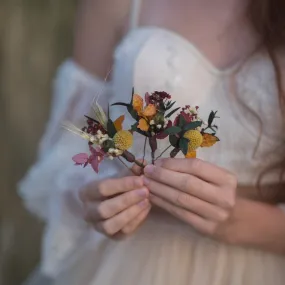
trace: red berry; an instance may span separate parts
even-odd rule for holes
[[[93,131],[93,127],[91,126],[90,125],[87,129],[87,133],[91,133]]]
[[[87,123],[89,126],[90,126],[94,124],[93,120],[89,119],[88,118]]]

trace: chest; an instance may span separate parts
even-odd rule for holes
[[[231,66],[240,59],[246,56],[253,50],[256,45],[257,38],[249,23],[245,20],[246,10],[245,1],[239,1],[233,0],[229,1],[221,0],[217,3],[213,1],[183,0],[174,1],[166,0],[137,0],[140,4],[140,11],[138,21],[138,26],[152,26],[161,27],[172,31],[180,35],[197,47],[198,50],[216,67],[222,69]]]

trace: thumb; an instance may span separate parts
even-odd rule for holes
[[[135,175],[139,176],[143,174],[143,168],[137,165],[138,164],[133,164],[132,168],[131,169],[131,170],[134,174]],[[138,159],[139,162],[143,163],[143,165],[147,165],[147,162],[142,159]]]

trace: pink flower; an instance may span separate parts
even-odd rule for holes
[[[91,146],[89,146],[89,147],[91,154],[89,155],[85,153],[81,153],[76,155],[72,157],[72,159],[75,163],[75,165],[83,165],[83,167],[86,167],[89,163],[97,174],[99,171],[99,164],[103,161],[105,153],[104,153],[102,149],[98,148],[96,148],[96,149]]]

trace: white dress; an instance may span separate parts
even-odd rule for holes
[[[59,127],[60,121],[67,117],[79,125],[83,123],[82,117],[88,110],[94,96],[103,87],[103,101],[110,103],[117,101],[129,101],[132,87],[142,95],[147,91],[163,90],[172,94],[179,106],[188,105],[199,105],[203,116],[207,116],[210,110],[218,110],[220,117],[218,134],[221,139],[220,143],[213,147],[199,151],[198,157],[219,165],[235,173],[241,184],[251,185],[255,183],[261,171],[277,159],[276,153],[283,139],[281,115],[279,111],[278,93],[275,84],[273,67],[267,55],[262,53],[257,54],[241,65],[222,71],[213,67],[190,42],[170,31],[153,27],[135,28],[116,49],[113,79],[110,84],[105,84],[83,70],[71,61],[67,61],[60,69],[55,84],[55,97],[50,121],[40,147],[39,159],[19,185],[19,191],[28,208],[46,221],[46,228],[43,244],[41,273],[54,279],[54,284],[61,285],[226,285],[285,285],[285,257],[275,255],[257,250],[223,244],[199,234],[189,226],[161,211],[153,211],[143,225],[134,235],[124,240],[112,240],[96,232],[82,220],[81,205],[77,197],[77,191],[84,183],[97,179],[127,174],[120,164],[113,162],[101,163],[101,174],[96,175],[91,168],[82,169],[73,165],[71,159],[73,155],[87,150],[86,142],[71,134],[61,131]],[[260,132],[260,121],[239,103],[237,97],[258,114],[262,122],[262,137],[257,153],[253,156]],[[138,141],[132,151],[139,156],[142,148],[142,142]],[[278,181],[278,175],[268,175],[265,181],[269,183]],[[118,108],[112,109],[114,117],[125,110]]]

